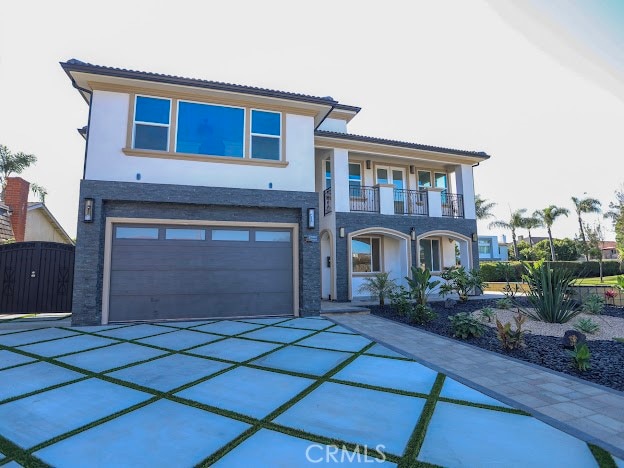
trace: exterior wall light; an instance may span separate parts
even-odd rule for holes
[[[371,169],[371,160],[366,160],[366,169]]]
[[[410,232],[410,236],[412,241],[415,241],[416,239],[416,231],[414,227],[411,227]]]
[[[344,238],[345,236],[345,229],[344,227],[340,227],[339,230],[339,236],[340,238]]]
[[[315,222],[315,208],[308,208],[308,229],[314,229],[316,225]]]
[[[473,232],[471,237],[473,242],[477,242],[478,240],[478,234],[475,232]]]
[[[86,223],[92,223],[93,221],[94,199],[92,198],[85,198],[84,201],[84,212],[83,221]]]
[[[415,174],[415,167],[414,165],[410,165],[409,168],[410,174]]]

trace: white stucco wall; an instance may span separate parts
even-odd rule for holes
[[[289,163],[286,168],[185,160],[127,156],[122,151],[126,144],[129,98],[128,94],[104,91],[94,91],[92,103],[86,173],[86,179],[137,182],[137,173],[141,177],[140,182],[203,186],[261,189],[268,189],[271,183],[274,190],[315,192],[314,177],[309,176],[314,173],[314,121],[312,117],[290,114],[285,114],[286,130],[286,159]]]
[[[67,243],[67,239],[59,233],[49,221],[47,217],[39,210],[32,210],[27,213],[24,241],[43,241],[52,242]]]

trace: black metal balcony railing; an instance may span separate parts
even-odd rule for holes
[[[350,211],[369,212],[379,212],[379,192],[377,187],[357,186],[349,186],[350,202]]]
[[[394,206],[395,214],[421,215],[426,216],[428,215],[428,199],[427,192],[423,190],[417,190],[395,189],[394,192]]]
[[[463,195],[459,194],[453,194],[446,191],[441,193],[442,209],[442,216],[445,217],[460,218],[464,218],[464,204]]]
[[[324,205],[324,215],[326,215],[332,212],[332,199],[331,188],[327,188],[323,193]]]

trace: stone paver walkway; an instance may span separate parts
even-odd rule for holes
[[[351,314],[325,315],[334,322],[404,354],[430,367],[516,408],[522,409],[549,424],[584,440],[602,447],[620,458],[624,456],[624,393],[593,384],[478,348],[373,315]]]

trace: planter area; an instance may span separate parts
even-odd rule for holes
[[[562,345],[563,331],[573,329],[575,318],[566,324],[563,324],[561,334],[557,336],[536,335],[528,331],[525,338],[526,348],[510,351],[502,351],[495,329],[485,326],[485,333],[479,338],[471,338],[459,341],[561,372],[624,392],[624,343],[612,340],[592,340],[590,335],[587,344],[591,353],[591,369],[580,373],[572,364],[572,359]],[[438,316],[426,325],[416,325],[408,321],[407,317],[399,314],[393,306],[369,306],[371,313],[383,317],[434,333],[454,339],[449,316],[462,312],[472,313],[487,307],[495,308],[496,300],[472,300],[465,303],[456,303],[450,309],[445,308],[443,302],[433,302],[429,304]],[[602,315],[624,318],[624,309],[607,305]],[[523,327],[530,331],[530,322]],[[595,319],[600,322],[600,315]]]

